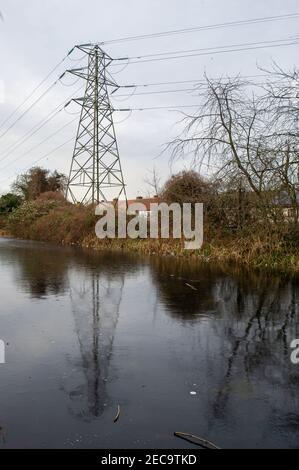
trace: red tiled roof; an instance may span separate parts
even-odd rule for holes
[[[137,203],[142,203],[145,207],[148,212],[150,209],[150,204],[153,203],[157,203],[161,202],[159,197],[155,197],[145,198],[141,197],[143,198],[129,199],[127,201],[128,207],[130,207],[130,205]],[[125,208],[126,202],[125,200],[119,200],[118,203],[119,206],[124,206]],[[110,203],[114,203],[116,202],[115,200]]]

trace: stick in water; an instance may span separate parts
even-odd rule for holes
[[[120,407],[118,404],[117,408],[117,412],[116,415],[114,419],[114,423],[119,419],[120,413]]]
[[[197,291],[197,288],[196,288],[190,284],[186,283],[185,283],[187,286],[196,291]]]
[[[185,439],[196,444],[195,442],[191,441],[191,438],[199,441],[199,445],[200,445],[209,449],[221,449],[211,442],[207,440],[197,436],[189,433],[179,432],[174,432],[174,435],[183,439]]]

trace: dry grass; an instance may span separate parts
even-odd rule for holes
[[[71,204],[60,198],[52,198],[50,194],[34,201],[25,203],[11,214],[5,224],[2,219],[1,228],[3,234],[9,233],[18,238],[39,240],[71,245],[78,245],[97,250],[120,250],[136,252],[153,255],[164,255],[190,258],[194,258],[201,262],[231,263],[251,267],[272,269],[278,271],[299,274],[299,238],[298,231],[288,228],[283,231],[271,230],[255,226],[253,231],[224,233],[217,228],[206,233],[204,246],[199,250],[185,250],[183,240],[147,239],[110,239],[100,240],[95,235],[94,229],[97,220],[92,207]]]

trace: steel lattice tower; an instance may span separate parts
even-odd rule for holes
[[[109,96],[109,87],[117,88],[117,84],[108,78],[106,69],[113,60],[97,44],[75,46],[88,55],[88,67],[68,70],[70,73],[86,80],[85,97],[72,99],[82,107],[79,121],[74,149],[67,186],[66,197],[70,197],[74,203],[98,203],[102,200],[106,201],[113,198],[119,199],[122,194],[126,200],[126,192],[113,120],[113,108],[110,103]]]

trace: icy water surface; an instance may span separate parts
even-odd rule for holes
[[[0,239],[0,338],[6,342],[6,363],[0,365],[0,447],[159,448],[195,447],[173,436],[174,431],[189,432],[209,439],[222,448],[237,447],[272,447],[299,448],[299,366],[290,362],[290,342],[299,336],[299,281],[261,274],[249,274],[226,268],[196,267],[186,262],[167,258],[147,258],[107,253],[100,254],[39,243]],[[120,416],[117,422],[113,422],[119,404]]]

